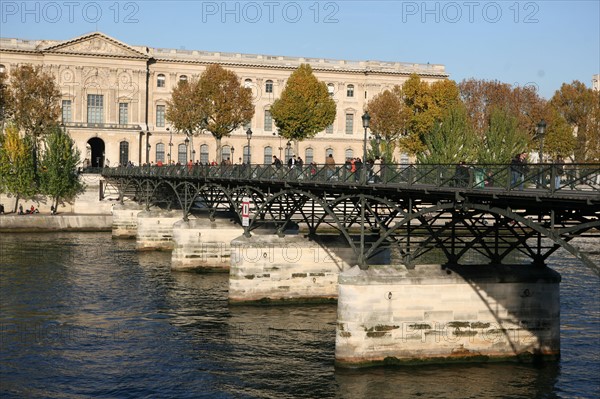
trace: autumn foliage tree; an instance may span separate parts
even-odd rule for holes
[[[33,162],[33,171],[36,182],[38,179],[38,151],[40,139],[49,131],[51,127],[58,123],[61,110],[59,102],[61,94],[52,75],[44,71],[41,66],[23,65],[12,69],[10,76],[10,84],[7,88],[6,110],[14,126],[31,139]]]
[[[436,123],[440,121],[445,111],[451,107],[457,105],[460,101],[458,88],[455,82],[450,80],[443,80],[435,82],[431,84],[421,80],[418,75],[412,74],[409,78],[402,86],[401,94],[404,105],[404,111],[406,123],[406,135],[400,138],[400,146],[409,153],[416,154],[425,150],[425,136],[432,131]]]
[[[14,209],[13,211],[16,212],[20,199],[30,199],[38,193],[38,187],[35,180],[33,157],[33,140],[31,136],[24,136],[20,134],[18,128],[10,124],[0,136],[0,191],[16,197]]]
[[[336,104],[329,94],[325,83],[318,80],[314,75],[309,64],[301,64],[289,77],[280,98],[274,101],[270,109],[271,114],[279,131],[281,136],[289,140],[300,141],[312,137],[334,122],[336,111]]]
[[[575,81],[570,84],[564,83],[559,90],[555,92],[550,102],[551,107],[557,111],[576,132],[575,161],[580,162],[599,160],[600,132],[598,128],[600,113],[598,104],[600,94],[587,87],[579,81]]]
[[[197,95],[200,107],[205,117],[202,124],[204,130],[209,131],[216,140],[217,148],[217,160],[221,161],[221,140],[239,127],[251,121],[254,114],[254,106],[252,102],[252,92],[250,88],[242,87],[239,77],[232,71],[225,69],[217,64],[211,64],[200,76]]]
[[[389,164],[392,160],[392,154],[396,146],[397,139],[405,133],[406,127],[406,114],[404,111],[404,104],[401,94],[401,89],[398,85],[391,90],[386,90],[374,97],[367,105],[367,110],[371,116],[370,125],[370,130],[381,137],[381,145],[384,151],[374,151],[372,155],[379,156],[384,155],[384,161]],[[372,140],[371,146],[378,145]]]
[[[189,80],[181,80],[171,93],[171,98],[167,103],[165,118],[172,124],[174,131],[183,133],[187,136],[192,136],[198,134],[204,126],[206,116],[204,111],[199,105],[198,93],[199,91],[199,84],[198,79],[193,79]]]

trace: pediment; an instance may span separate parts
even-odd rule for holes
[[[147,58],[147,55],[119,41],[101,33],[95,33],[86,35],[48,47],[42,50],[43,52],[52,53],[91,55],[114,57],[139,58]]]

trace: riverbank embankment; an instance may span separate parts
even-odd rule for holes
[[[65,231],[81,232],[86,231],[110,231],[112,228],[112,214],[60,214],[56,215],[42,214],[34,214],[28,215],[9,214],[7,215],[0,215],[0,232],[4,233],[9,232],[42,232]]]

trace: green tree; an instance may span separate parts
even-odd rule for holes
[[[417,159],[419,163],[437,164],[458,164],[461,160],[469,163],[474,160],[477,138],[469,122],[464,106],[455,104],[446,111],[439,122],[437,122],[431,133],[425,136],[424,141],[425,150],[417,154]]]
[[[0,190],[8,194],[16,197],[15,206],[13,211],[16,212],[20,199],[27,199],[31,198],[38,193],[38,188],[35,180],[33,160],[33,139],[29,136],[22,137],[17,127],[10,125],[5,129],[5,133],[2,133],[0,152]]]
[[[6,73],[0,71],[0,131],[1,133],[4,129],[5,120],[7,119],[9,114],[8,105],[7,77]]]
[[[598,94],[578,81],[574,81],[570,84],[564,83],[559,90],[557,90],[550,101],[551,106],[559,113],[576,132],[576,138],[577,142],[575,150],[575,158],[576,162],[584,162],[597,159],[597,152],[595,156],[594,154],[597,150],[599,145],[600,135],[593,125],[596,118],[593,117],[595,109],[598,103]]]
[[[572,156],[576,146],[576,139],[573,133],[573,129],[556,109],[552,108],[548,108],[544,119],[547,123],[546,133],[544,139],[544,153],[548,154],[554,160],[558,154],[565,158]]]
[[[526,151],[528,147],[529,138],[527,133],[519,128],[517,118],[511,115],[508,111],[496,108],[491,111],[490,119],[488,123],[488,129],[484,137],[483,144],[477,147],[476,161],[481,164],[508,164],[516,154]]]
[[[336,104],[329,94],[325,83],[318,80],[314,75],[311,67],[307,64],[302,64],[291,74],[282,93],[280,98],[273,102],[270,111],[281,136],[289,140],[301,141],[306,138],[311,138],[334,122],[336,111]]]
[[[242,87],[238,76],[232,71],[225,69],[216,63],[207,67],[200,77],[196,97],[203,117],[201,128],[211,133],[216,140],[217,148],[217,160],[221,161],[221,140],[239,127],[250,122],[254,114],[254,106],[252,102],[252,89]]]
[[[58,123],[61,112],[59,101],[61,98],[61,94],[52,75],[44,71],[41,66],[34,66],[26,64],[15,68],[11,71],[10,82],[7,92],[7,110],[15,126],[27,136],[31,138],[33,163],[33,171],[36,182],[38,181],[38,149],[40,140],[50,128]]]
[[[74,142],[69,135],[56,125],[52,127],[50,132],[46,139],[46,149],[42,157],[41,164],[41,185],[42,193],[52,198],[52,205],[55,209],[62,200],[72,200],[75,196],[83,191],[84,187],[80,181],[77,171],[77,166],[80,161],[80,152],[75,146]]]

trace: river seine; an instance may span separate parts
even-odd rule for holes
[[[135,241],[112,240],[110,233],[1,234],[0,239],[0,398],[387,398],[600,398],[600,279],[562,249],[552,256],[548,265],[561,273],[561,361],[539,365],[509,364],[490,364],[344,370],[334,369],[336,306],[229,307],[227,303],[228,276],[224,274],[175,273],[170,271],[170,253],[135,252]],[[600,238],[586,238],[580,244],[600,263]]]

